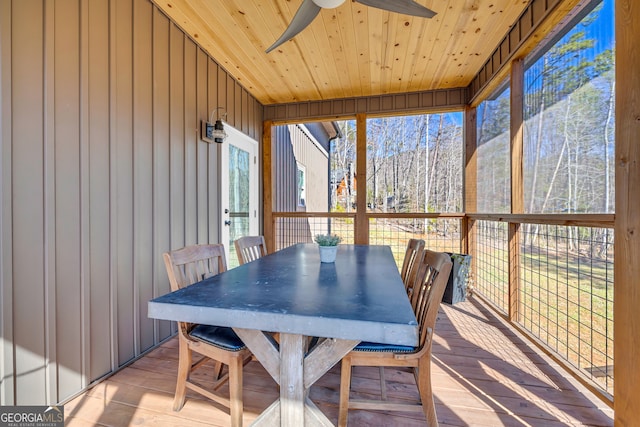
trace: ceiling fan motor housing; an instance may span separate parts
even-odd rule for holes
[[[316,5],[322,8],[335,8],[339,6],[344,3],[345,0],[312,0]]]

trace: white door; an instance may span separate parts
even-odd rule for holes
[[[238,265],[238,259],[235,252],[234,241],[241,236],[250,235],[257,235],[259,231],[258,204],[258,187],[257,142],[225,123],[224,128],[228,135],[221,147],[221,219],[221,241],[226,245],[228,269]]]

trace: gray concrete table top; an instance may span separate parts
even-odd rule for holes
[[[386,246],[339,245],[336,263],[321,263],[316,244],[298,244],[182,289],[151,300],[148,305],[148,316],[152,318],[313,336],[414,346],[418,344],[418,327],[390,248]]]

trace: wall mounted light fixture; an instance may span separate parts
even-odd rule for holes
[[[208,143],[223,143],[227,136],[223,125],[222,120],[226,120],[227,115],[226,110],[222,107],[216,107],[211,113],[209,121],[201,121],[201,139]],[[217,117],[214,124],[213,119],[215,114]],[[218,113],[219,110],[224,110],[222,114]]]

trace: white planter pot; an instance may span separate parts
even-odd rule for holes
[[[337,246],[319,246],[320,259],[322,263],[331,263],[335,262],[337,250]]]

